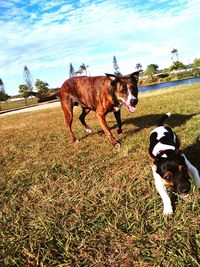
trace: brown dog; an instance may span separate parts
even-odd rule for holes
[[[74,77],[69,79],[65,81],[61,88],[52,95],[60,95],[62,108],[63,110],[66,122],[66,129],[72,141],[77,141],[77,140],[71,129],[72,122],[73,116],[73,107],[79,105],[82,107],[82,112],[79,118],[86,132],[93,132],[87,124],[86,125],[85,119],[86,115],[92,110],[96,112],[98,118],[101,126],[107,137],[113,146],[119,147],[120,145],[115,139],[110,131],[106,122],[105,117],[107,113],[113,111],[117,122],[118,129],[118,133],[122,132],[122,126],[119,106],[122,105],[131,112],[135,112],[135,107],[138,101],[138,89],[137,84],[140,70],[131,74],[126,76],[118,77],[112,74],[106,74],[106,76],[89,77],[87,76]]]

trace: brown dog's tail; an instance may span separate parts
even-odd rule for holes
[[[31,97],[31,95],[37,97],[39,99],[38,102],[44,102],[54,100],[58,98],[60,94],[60,87],[58,90],[52,93],[45,93],[35,92],[31,91],[29,94]]]

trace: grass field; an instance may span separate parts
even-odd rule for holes
[[[0,111],[8,110],[18,108],[27,106],[26,105],[25,100],[16,101],[12,101],[8,100],[6,104],[6,102],[2,102],[0,105]],[[30,99],[32,98],[28,99],[27,100],[27,104],[28,106],[37,104],[38,103],[36,98]]]
[[[164,90],[141,94],[137,110],[133,115],[122,108],[123,134],[118,137],[122,145],[120,149],[113,148],[108,142],[98,123],[94,113],[88,114],[87,121],[94,132],[89,135],[85,133],[78,119],[81,110],[76,107],[73,125],[74,132],[82,140],[77,144],[71,143],[65,131],[64,117],[60,108],[51,109],[0,117],[0,124],[1,132],[0,139],[0,230],[0,266],[92,266],[101,267],[105,266],[168,267],[193,267],[200,266],[200,191],[193,184],[190,197],[186,200],[179,197],[174,215],[169,218],[164,218],[162,214],[163,205],[159,196],[155,189],[147,152],[149,135],[151,130],[156,124],[161,115],[169,111],[173,114],[167,123],[174,128],[181,139],[184,151],[191,161],[200,171],[200,85],[194,84]],[[113,114],[108,114],[107,119],[116,137],[116,125]]]

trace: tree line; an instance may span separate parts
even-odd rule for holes
[[[171,51],[171,57],[172,63],[169,68],[159,70],[159,66],[156,64],[151,64],[147,65],[146,69],[141,76],[146,77],[139,83],[142,84],[144,83],[149,84],[156,82],[160,82],[167,81],[170,79],[170,73],[174,71],[178,71],[183,70],[187,71],[186,76],[187,78],[188,72],[190,76],[190,74],[188,70],[192,69],[191,76],[200,76],[200,58],[195,59],[192,63],[188,65],[184,65],[178,58],[178,49],[174,48]],[[19,85],[19,95],[24,98],[27,106],[27,99],[30,95],[30,92],[33,91],[33,79],[30,71],[27,66],[24,66],[23,76],[24,78],[24,84]],[[90,67],[83,62],[76,71],[70,61],[69,68],[69,78],[85,74],[86,76],[91,74],[88,69]],[[59,88],[49,88],[49,83],[37,79],[34,84],[37,92],[42,93],[46,93],[50,91],[54,91]],[[8,100],[10,96],[6,93],[5,86],[1,78],[0,81],[0,102]],[[113,64],[114,74],[117,76],[122,76],[115,54],[113,57]],[[136,62],[135,69],[140,70],[142,69],[142,64]],[[177,75],[177,79],[182,78],[183,74]],[[158,74],[159,79],[154,77]]]

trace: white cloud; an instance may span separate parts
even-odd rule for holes
[[[1,48],[0,55],[1,61],[0,74],[3,81],[7,80],[8,90],[14,87],[17,94],[18,84],[22,82],[23,65],[27,65],[35,78],[34,73],[39,73],[45,77],[50,84],[55,82],[58,76],[58,86],[62,83],[59,79],[66,79],[66,71],[70,61],[76,68],[83,62],[90,65],[90,72],[94,75],[112,71],[112,56],[116,55],[122,72],[127,73],[131,72],[136,63],[140,62],[144,66],[153,63],[158,64],[161,68],[170,65],[170,49],[176,47],[184,60],[193,59],[199,56],[199,47],[197,43],[200,38],[198,29],[199,21],[200,6],[197,0],[186,1],[182,0],[176,1],[161,0],[159,1],[151,0],[143,2],[142,7],[135,2],[127,0],[123,1],[96,1],[82,0],[74,4],[74,1],[60,1],[56,0],[46,1],[32,0],[23,6],[13,5],[14,1],[2,2],[7,3],[7,7],[3,6],[3,12],[1,18],[1,26],[0,33],[3,37],[0,41]],[[55,76],[47,74],[54,70]],[[59,73],[65,70],[63,75]]]

